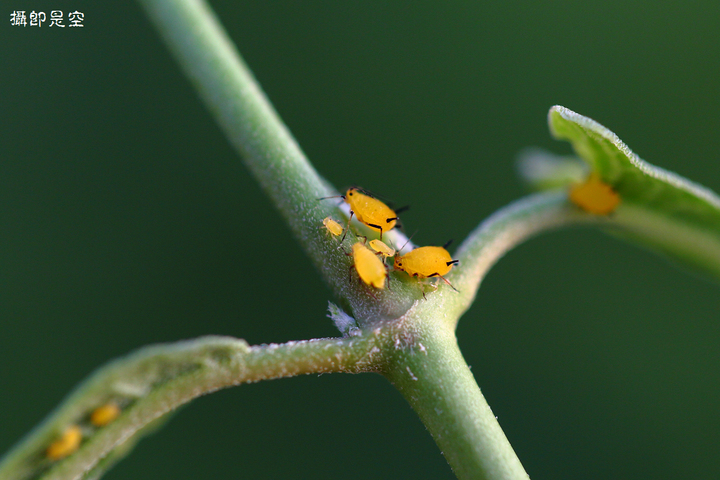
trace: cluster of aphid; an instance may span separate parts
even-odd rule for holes
[[[74,424],[67,427],[59,437],[49,445],[45,451],[46,458],[51,461],[56,461],[64,458],[75,452],[79,447],[82,441],[84,428],[78,424]],[[104,427],[112,422],[118,417],[121,412],[120,406],[114,402],[109,402],[98,407],[90,413],[87,419],[88,424],[85,429]]]
[[[456,290],[444,277],[458,261],[452,259],[446,248],[450,242],[441,247],[433,246],[419,247],[404,255],[382,241],[382,234],[391,230],[396,226],[398,219],[397,213],[381,201],[355,187],[347,190],[346,195],[340,196],[350,207],[350,219],[354,216],[362,223],[380,234],[380,239],[374,239],[369,241],[364,237],[352,246],[353,269],[357,271],[359,279],[366,284],[377,289],[384,289],[389,278],[389,269],[385,262],[387,258],[393,257],[393,269],[419,279],[439,277],[452,288]],[[45,451],[46,458],[51,461],[57,461],[70,455],[78,449],[83,439],[83,431],[104,427],[114,421],[122,411],[116,402],[109,402],[92,411],[87,418],[87,425],[83,428],[78,423],[67,427],[59,437],[49,445]],[[571,188],[569,195],[570,201],[589,213],[604,215],[613,212],[620,202],[620,197],[610,186],[601,181],[593,172],[586,181]],[[323,221],[324,227],[333,235],[341,238],[341,245],[344,240],[350,227],[350,220],[345,228],[328,216]]]
[[[342,236],[340,243],[342,244],[350,227],[350,220],[354,216],[369,228],[380,233],[380,239],[374,239],[369,241],[364,237],[352,246],[353,266],[350,268],[356,270],[359,277],[364,283],[378,289],[384,289],[389,275],[389,270],[385,262],[386,258],[393,257],[393,270],[402,271],[413,277],[420,279],[438,277],[457,291],[444,277],[458,261],[452,259],[446,248],[450,242],[441,247],[429,246],[417,248],[404,255],[400,254],[401,248],[397,251],[381,241],[383,233],[391,230],[397,225],[399,211],[395,211],[380,200],[355,186],[347,190],[345,195],[333,197],[324,197],[320,200],[331,198],[342,198],[350,207],[350,218],[345,229],[336,221],[329,217],[323,220],[324,227],[334,236]],[[620,202],[620,196],[594,172],[584,182],[572,186],[569,193],[570,201],[587,212],[599,215],[608,215],[616,209]]]
[[[353,216],[371,229],[380,233],[380,239],[374,239],[369,241],[364,237],[352,246],[353,265],[350,270],[356,270],[361,282],[378,289],[384,289],[389,275],[389,269],[385,262],[386,258],[393,257],[393,270],[402,271],[413,277],[420,279],[429,278],[440,278],[452,288],[457,291],[444,277],[458,261],[452,259],[446,248],[450,242],[441,247],[433,246],[419,247],[404,255],[400,254],[401,248],[397,251],[382,241],[382,234],[391,230],[397,225],[399,210],[395,211],[376,198],[354,187],[347,190],[346,194],[338,197],[325,197],[321,199],[332,198],[342,198],[350,207],[350,219],[345,229],[329,216],[323,220],[324,227],[334,236],[342,236],[340,243],[342,244],[350,227],[350,221]]]

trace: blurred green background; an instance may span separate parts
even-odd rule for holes
[[[0,453],[5,451],[55,407],[74,386],[100,364],[144,345],[212,334],[234,335],[258,343],[338,335],[325,313],[331,294],[220,132],[138,6],[134,2],[30,1],[5,2],[0,32],[0,113],[0,366]],[[552,2],[223,1],[211,2],[258,79],[318,171],[340,188],[356,183],[413,208],[402,219],[420,245],[463,239],[484,217],[526,193],[514,173],[514,157],[523,147],[535,145],[568,154],[568,145],[551,140],[545,120],[548,107],[559,103],[605,124],[646,160],[720,191],[720,94],[720,2],[708,0],[685,4],[652,1]],[[687,274],[657,256],[592,231],[577,229],[547,234],[515,249],[493,269],[457,330],[461,347],[490,404],[532,479],[718,478],[720,433],[719,285]],[[107,475],[107,479],[288,478],[454,478],[442,455],[404,399],[380,376],[368,374],[311,376],[249,385],[220,392],[193,402]],[[12,27],[10,9],[83,11],[85,28]]]

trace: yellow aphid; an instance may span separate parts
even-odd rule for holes
[[[430,246],[417,248],[402,256],[399,252],[395,254],[394,263],[394,270],[405,271],[408,275],[419,278],[425,278],[438,277],[453,288],[452,286],[444,277],[458,261],[452,259],[449,253],[444,247]]]
[[[101,427],[107,425],[116,419],[119,415],[121,411],[118,405],[113,402],[109,402],[95,409],[90,416],[90,421],[94,426]]]
[[[363,282],[376,288],[384,289],[387,275],[386,269],[384,264],[373,252],[360,242],[353,244],[353,255],[354,266],[360,278]]]
[[[333,235],[338,236],[342,234],[344,229],[341,225],[330,217],[326,217],[323,221],[323,224],[328,231]]]
[[[606,215],[614,211],[620,203],[620,197],[610,186],[602,181],[594,171],[584,183],[573,186],[570,191],[569,196],[571,202],[588,212],[600,215]]]
[[[362,193],[360,189],[356,187],[352,187],[347,190],[345,195],[340,196],[350,207],[351,213],[350,220],[354,214],[360,222],[366,225],[373,230],[380,232],[380,237],[382,240],[382,234],[391,230],[396,225],[398,218],[397,213],[381,201],[369,195]],[[324,197],[319,200],[330,198],[338,198],[336,197]]]
[[[372,249],[381,254],[385,257],[391,257],[395,255],[395,250],[383,242],[377,239],[374,239],[369,242],[369,245]]]
[[[47,448],[46,453],[47,458],[51,460],[59,460],[68,456],[77,450],[82,440],[82,432],[79,426],[73,425],[65,429],[62,435]]]

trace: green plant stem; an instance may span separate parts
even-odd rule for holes
[[[310,164],[294,139],[268,100],[210,7],[203,0],[139,0],[205,103],[244,162],[290,225],[291,229],[321,270],[328,251],[317,244],[322,240],[318,227],[325,216],[338,211],[333,202],[318,202],[316,198],[334,194]]]
[[[361,323],[366,319],[377,320],[396,318],[404,314],[411,304],[401,292],[385,292],[383,304],[372,300],[356,282],[348,283],[347,278],[352,261],[322,229],[322,220],[329,215],[339,219],[344,215],[333,201],[318,201],[318,198],[338,194],[316,172],[268,100],[210,7],[202,0],[139,0],[174,55],[230,141],[267,194],[286,219],[292,231],[336,295]],[[351,244],[357,239],[351,231],[345,243]]]
[[[136,441],[150,423],[169,412],[197,397],[225,387],[265,380],[315,373],[350,372],[355,373],[372,370],[380,362],[376,336],[371,336],[315,340],[255,346],[249,346],[243,340],[226,337],[206,337],[191,341],[147,347],[102,367],[70,395],[63,404],[0,461],[0,480],[36,478],[42,473],[42,479],[72,479],[94,470],[103,459],[122,449],[125,444]],[[88,413],[109,400],[127,405],[113,423],[92,433],[76,452],[62,462],[50,463],[44,457],[45,448],[69,425],[76,424],[92,429],[87,423]]]
[[[609,217],[587,214],[568,201],[566,191],[555,191],[528,195],[499,210],[482,222],[467,238],[461,245],[454,257],[460,260],[459,267],[454,269],[447,277],[460,292],[456,299],[447,307],[453,311],[448,317],[457,320],[472,304],[483,278],[494,264],[506,253],[517,245],[540,233],[572,224],[589,224],[609,225],[612,221]]]
[[[526,480],[528,476],[498,423],[461,354],[453,331],[442,319],[429,315],[420,308],[414,319],[399,325],[395,341],[387,347],[385,354],[388,362],[383,373],[399,390],[418,414],[438,445],[459,479],[488,480]],[[408,332],[408,323],[413,325]]]

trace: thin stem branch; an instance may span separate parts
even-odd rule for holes
[[[43,471],[43,479],[72,479],[97,468],[100,461],[118,451],[126,453],[125,445],[135,442],[150,423],[194,398],[226,387],[265,380],[315,373],[352,372],[372,371],[379,362],[375,335],[343,338],[314,340],[255,346],[248,346],[245,341],[228,337],[206,337],[191,341],[147,347],[102,367],[70,395],[62,405],[0,461],[0,478],[17,480],[36,478]],[[68,425],[80,425],[88,435],[79,450],[62,462],[52,463],[45,458],[44,451]],[[121,416],[108,426],[97,429],[88,423],[89,412],[110,400],[124,406]]]
[[[455,256],[460,262],[459,267],[453,270],[448,277],[455,287],[461,292],[457,300],[452,302],[453,313],[449,317],[457,320],[472,304],[483,278],[494,264],[506,253],[517,245],[540,233],[565,226],[582,223],[592,223],[607,225],[611,221],[606,217],[587,214],[568,202],[566,191],[553,191],[530,195],[514,202],[496,212],[480,224],[461,245]]]

